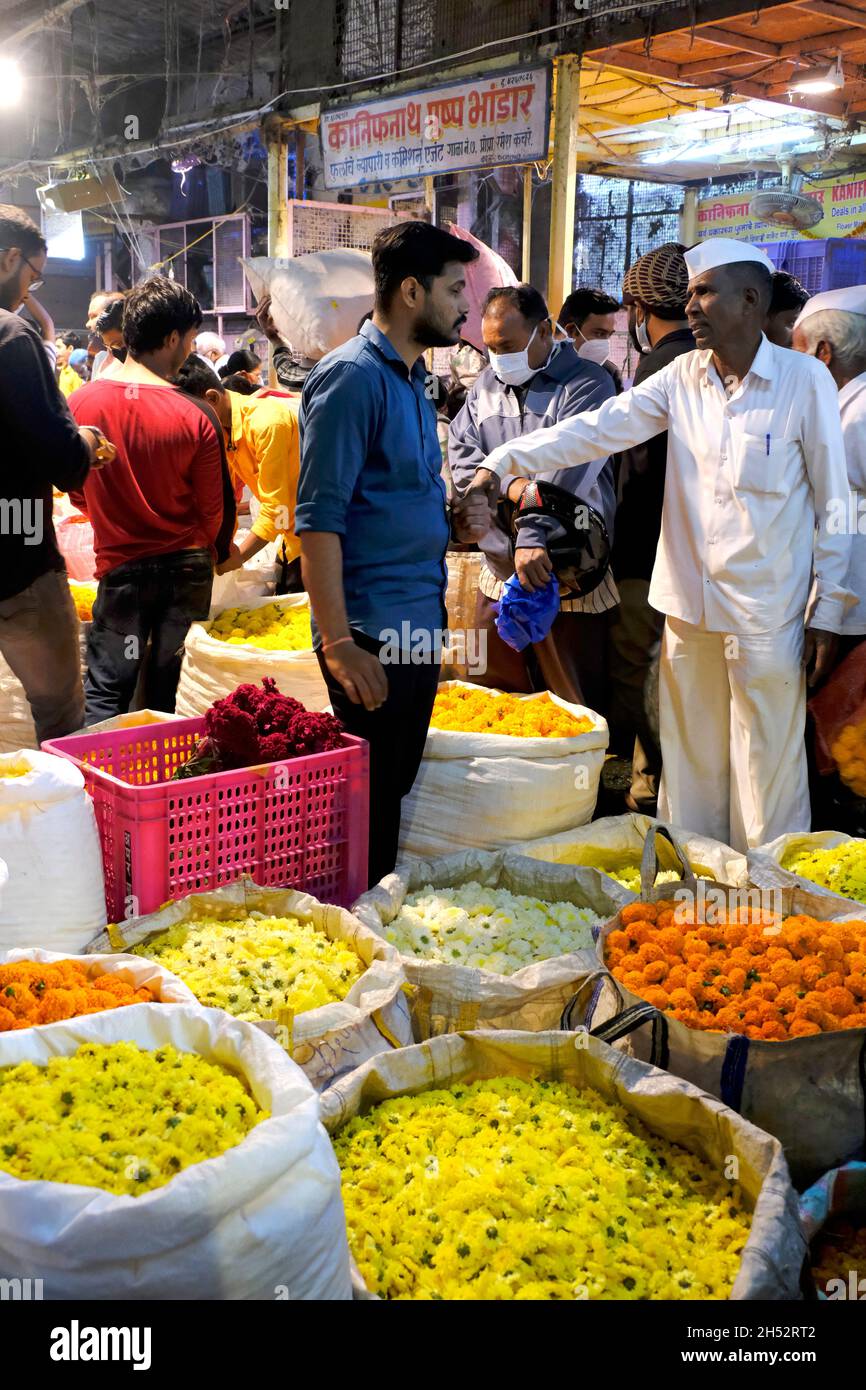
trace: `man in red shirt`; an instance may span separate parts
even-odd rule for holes
[[[214,564],[227,558],[236,516],[221,430],[210,407],[179,392],[168,380],[188,357],[203,317],[198,303],[186,289],[161,275],[145,281],[128,293],[122,327],[128,355],[115,374],[83,387],[70,399],[70,409],[78,422],[99,425],[118,449],[110,485],[92,473],[72,500],[92,520],[99,585],[89,642],[85,686],[87,724],[127,711],[132,701],[148,641],[152,647],[145,674],[145,704],[173,712],[185,637],[191,623],[208,617]]]

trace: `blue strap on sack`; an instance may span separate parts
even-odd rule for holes
[[[548,634],[559,611],[560,601],[558,580],[552,575],[545,588],[530,592],[523,588],[517,576],[513,575],[505,584],[497,608],[496,625],[500,638],[519,653],[532,643],[541,641]]]
[[[725,1104],[740,1114],[749,1052],[749,1038],[739,1034],[731,1034],[726,1047],[720,1078],[720,1098]]]

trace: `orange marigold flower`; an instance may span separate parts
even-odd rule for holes
[[[775,960],[770,967],[769,977],[772,982],[781,989],[792,986],[800,979],[800,967],[798,963],[794,962],[786,952],[786,960]]]
[[[845,977],[844,984],[858,999],[866,999],[866,976],[859,974],[850,974]]]
[[[656,959],[647,964],[643,972],[644,979],[648,985],[659,984],[667,977],[668,971],[668,966],[665,960],[661,959]]]
[[[670,1003],[675,1009],[693,1011],[695,1010],[695,999],[693,994],[688,990],[684,988],[678,988],[670,991]]]
[[[637,959],[642,965],[646,965],[654,961],[664,961],[665,957],[665,953],[661,946],[655,941],[647,941],[640,946],[637,955]]]
[[[837,1026],[840,1029],[848,1030],[849,1029],[866,1027],[866,1013],[860,1012],[853,1012],[837,1021]]]
[[[623,952],[629,948],[630,940],[628,933],[621,930],[615,930],[606,937],[605,943],[607,950],[617,950]]]
[[[669,926],[658,932],[657,941],[667,955],[679,957],[683,953],[685,939],[683,933],[675,927]]]
[[[787,1036],[787,1029],[783,1023],[771,1020],[764,1023],[761,1027],[761,1036],[767,1040],[784,1040]]]
[[[829,1013],[838,1017],[843,1017],[856,1010],[856,1001],[852,992],[843,987],[836,987],[824,992],[822,997],[825,1001],[825,1006]]]
[[[657,985],[649,984],[643,988],[642,993],[645,1000],[652,1005],[660,1010],[668,1009],[670,1002],[670,997],[666,990]]]
[[[650,903],[632,903],[623,908],[620,913],[620,922],[625,925],[640,921],[654,921],[656,916],[656,906]]]
[[[709,943],[697,932],[691,931],[686,933],[684,940],[684,954],[688,957],[700,955],[708,956],[710,952]]]
[[[788,1030],[790,1038],[809,1036],[821,1033],[821,1030],[817,1024],[803,1017],[796,1017],[790,1025]]]
[[[779,986],[771,980],[764,980],[762,979],[753,984],[750,992],[751,996],[768,1001],[774,1001],[779,993]]]
[[[689,972],[687,966],[683,963],[677,963],[670,968],[666,983],[669,989],[685,988]],[[864,988],[866,988],[866,978],[864,978]]]

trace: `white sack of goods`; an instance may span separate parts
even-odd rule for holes
[[[403,1046],[413,1041],[404,974],[396,950],[347,911],[291,889],[264,889],[247,878],[220,889],[179,899],[152,914],[128,920],[97,937],[87,952],[123,951],[155,961],[183,981],[204,1006],[219,1007],[277,1037],[319,1090],[388,1046]]]
[[[645,895],[655,886],[680,881],[685,866],[696,877],[736,886],[746,884],[748,876],[746,856],[722,843],[677,827],[667,827],[650,817],[629,811],[621,816],[603,817],[584,826],[553,836],[525,842],[514,847],[516,852],[557,864],[573,865],[595,870],[606,880],[613,880],[624,889],[636,895],[643,891]],[[655,840],[657,863],[652,863],[650,875],[642,883],[642,864],[647,837],[657,830],[663,831]]]
[[[535,1031],[558,1026],[565,1010],[587,1008],[604,975],[595,958],[593,934],[631,895],[591,870],[546,864],[507,851],[489,852],[468,850],[432,861],[408,860],[355,902],[353,914],[398,949],[412,992],[413,1031],[416,1039],[474,1027]]]
[[[319,1119],[319,1102],[309,1081],[278,1045],[259,1030],[218,1010],[182,1005],[135,1004],[126,1008],[0,1035],[0,1278],[42,1279],[45,1298],[77,1300],[205,1300],[347,1300],[352,1290],[337,1163]]]
[[[247,600],[242,608],[226,609],[203,622],[193,623],[187,635],[175,709],[178,717],[202,717],[216,700],[229,696],[242,683],[260,684],[263,677],[273,677],[281,693],[299,700],[310,712],[330,709],[330,699],[312,645],[309,600],[305,594]]]
[[[562,831],[588,822],[593,814],[608,741],[608,727],[602,715],[544,692],[518,697],[454,680],[440,684],[420,767],[413,788],[403,800],[400,845],[401,857],[434,857],[469,848],[494,849]]]
[[[106,916],[101,849],[93,808],[85,789],[83,774],[70,761],[41,751],[22,750],[17,753],[0,755],[0,857],[6,864],[10,875],[0,901],[0,951],[36,946],[75,954],[106,924]]]
[[[374,282],[370,253],[358,249],[340,248],[290,258],[255,257],[242,260],[244,271],[257,300],[270,293],[271,314],[278,331],[295,356],[315,361],[355,336],[359,321],[373,308]]]

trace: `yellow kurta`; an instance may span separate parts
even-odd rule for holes
[[[297,411],[294,403],[278,397],[244,397],[228,391],[232,414],[231,436],[228,448],[228,459],[233,478],[247,486],[262,508],[251,529],[255,535],[267,541],[283,536],[287,560],[291,561],[300,554],[300,542],[293,532],[300,463]]]

